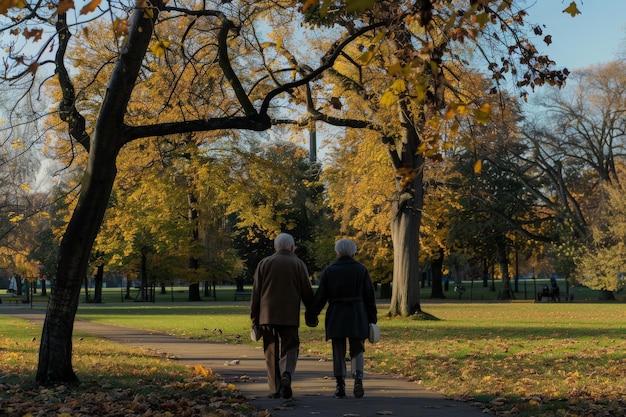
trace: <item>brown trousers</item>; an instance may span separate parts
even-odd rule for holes
[[[268,383],[271,394],[279,393],[280,389],[280,382],[282,374],[286,372],[293,378],[299,354],[299,338],[298,327],[290,326],[284,326],[262,325],[263,337],[263,346],[265,357],[268,379]]]

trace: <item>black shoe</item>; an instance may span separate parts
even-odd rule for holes
[[[268,398],[272,399],[276,399],[281,397],[281,394],[277,392],[278,393],[270,393],[268,396]]]
[[[355,378],[354,383],[354,387],[353,392],[355,397],[358,398],[362,398],[364,395],[364,390],[363,386],[362,379],[358,378]]]
[[[282,376],[280,383],[281,386],[282,396],[285,399],[289,399],[292,397],[291,380],[290,374],[288,372],[284,372]]]
[[[335,398],[345,398],[346,394],[345,389],[345,382],[343,378],[341,377],[336,377],[337,381],[336,389],[334,395]]]

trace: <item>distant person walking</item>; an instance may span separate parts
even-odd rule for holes
[[[256,268],[251,299],[251,321],[261,330],[271,398],[283,397],[287,399],[292,397],[291,384],[298,358],[300,341],[298,330],[300,322],[300,311],[301,301],[309,310],[314,297],[306,265],[294,253],[296,248],[293,237],[286,233],[281,233],[274,240],[275,253],[261,260]]]
[[[332,340],[333,362],[333,372],[336,379],[336,385],[335,398],[342,398],[346,397],[345,382],[347,371],[346,363],[347,338],[349,342],[349,352],[351,360],[351,371],[354,382],[353,392],[355,397],[360,398],[364,395],[363,381],[364,361],[363,354],[365,350],[364,343],[369,333],[369,323],[377,323],[377,312],[374,288],[368,271],[365,266],[354,259],[357,248],[355,243],[348,239],[339,239],[334,246],[338,258],[334,263],[325,268],[320,277],[320,281],[311,312],[307,311],[307,322],[311,320],[313,315],[317,316],[328,302],[328,307],[325,318],[326,339]]]

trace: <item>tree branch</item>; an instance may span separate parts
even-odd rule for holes
[[[55,56],[56,71],[62,93],[62,99],[60,103],[60,118],[68,124],[70,135],[73,138],[89,152],[90,148],[90,137],[86,130],[86,123],[85,119],[76,108],[75,103],[75,90],[70,77],[66,68],[64,59],[71,34],[67,25],[66,14],[59,14],[56,25],[59,41],[59,46]]]

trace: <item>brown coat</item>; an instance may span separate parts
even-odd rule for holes
[[[300,322],[300,307],[302,302],[307,309],[311,307],[314,295],[311,286],[306,265],[293,252],[281,250],[261,260],[256,268],[251,299],[251,318],[253,323],[260,325],[282,325],[299,327]]]

